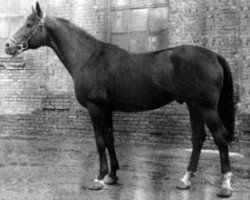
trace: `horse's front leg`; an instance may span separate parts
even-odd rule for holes
[[[94,128],[96,144],[97,149],[99,156],[99,173],[95,181],[95,182],[100,185],[97,185],[90,189],[100,189],[102,188],[104,184],[103,180],[104,178],[108,173],[108,166],[106,152],[106,148],[105,139],[104,134],[105,136],[106,118],[106,110],[98,107],[92,104],[87,106],[89,107],[88,108],[92,123]]]
[[[114,184],[118,181],[118,177],[116,176],[116,172],[119,168],[119,164],[117,159],[114,144],[113,128],[112,115],[112,111],[108,110],[107,109],[105,120],[105,129],[104,127],[105,135],[104,133],[105,142],[110,158],[110,171],[108,175],[106,177],[105,175],[104,182],[106,184]]]

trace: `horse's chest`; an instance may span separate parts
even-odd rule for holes
[[[98,105],[100,104],[104,104],[106,101],[107,97],[104,85],[101,80],[98,84],[98,81],[92,77],[90,76],[82,76],[81,78],[77,79],[74,81],[75,89],[75,93],[76,97],[80,104],[86,107],[87,102],[91,102]]]

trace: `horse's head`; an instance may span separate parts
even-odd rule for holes
[[[5,51],[6,53],[14,56],[15,55],[26,50],[30,49],[34,49],[39,47],[43,45],[45,45],[46,39],[46,30],[44,24],[44,23],[46,16],[45,14],[40,7],[39,3],[37,1],[35,10],[32,6],[32,12],[28,17],[25,22],[23,26],[6,41],[5,47]]]

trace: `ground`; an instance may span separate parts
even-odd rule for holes
[[[98,159],[93,138],[87,138],[82,135],[69,135],[38,136],[34,135],[20,136],[0,136],[0,200],[81,200],[96,200],[100,199],[117,200],[132,200],[156,200],[160,199],[169,200],[204,200],[217,199],[216,194],[220,185],[220,171],[219,156],[215,153],[202,153],[198,171],[191,190],[187,191],[180,191],[175,188],[179,180],[184,173],[191,153],[182,147],[177,147],[173,144],[153,144],[124,140],[116,142],[116,148],[121,169],[118,172],[119,180],[117,185],[113,186],[106,186],[103,190],[97,191],[92,191],[81,188],[89,183],[94,179],[98,169]],[[246,148],[242,152],[245,157],[235,156],[231,157],[233,173],[232,185],[235,191],[230,200],[250,200],[250,150]]]

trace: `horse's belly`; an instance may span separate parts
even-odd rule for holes
[[[161,90],[160,91],[156,91],[149,93],[140,93],[140,92],[132,94],[129,91],[128,93],[124,95],[120,95],[113,99],[111,105],[112,110],[117,111],[123,111],[127,112],[140,111],[152,110],[163,106],[169,103],[174,100],[173,96],[170,94]]]

